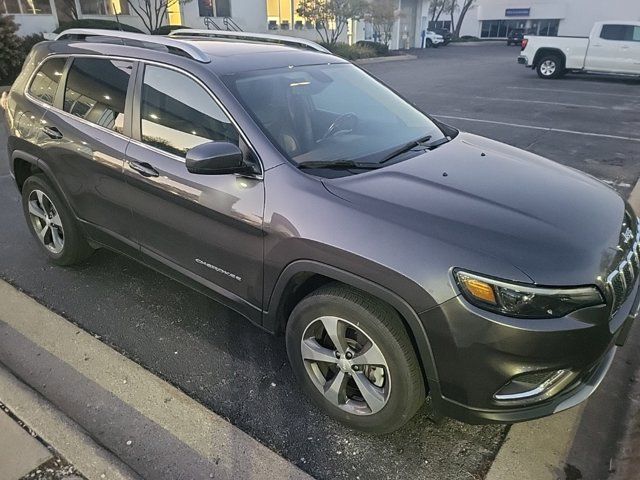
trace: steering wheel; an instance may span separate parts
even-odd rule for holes
[[[323,141],[327,139],[340,132],[349,132],[353,131],[356,127],[358,122],[358,117],[353,113],[346,113],[341,115],[340,115],[333,121],[319,141]]]

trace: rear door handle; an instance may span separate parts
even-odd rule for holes
[[[52,126],[44,126],[43,129],[44,133],[52,139],[61,139],[63,136],[62,132],[56,127]]]
[[[138,162],[129,160],[128,163],[131,169],[146,177],[159,177],[159,172],[149,164],[146,162]]]

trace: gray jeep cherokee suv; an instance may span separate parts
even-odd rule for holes
[[[596,390],[628,332],[638,307],[639,244],[637,216],[614,191],[593,178],[530,153],[452,128],[426,115],[360,69],[310,42],[262,35],[179,31],[166,38],[95,30],[73,30],[35,47],[4,103],[10,134],[8,145],[11,169],[22,194],[25,218],[42,250],[55,264],[68,265],[86,259],[96,247],[117,250],[213,297],[272,333],[284,332],[290,362],[302,388],[323,411],[352,427],[371,432],[392,432],[412,417],[429,394],[437,412],[470,422],[515,422],[548,415],[578,404]]]

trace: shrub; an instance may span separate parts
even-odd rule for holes
[[[384,56],[388,55],[389,51],[388,45],[378,42],[361,40],[357,42],[356,41],[356,45],[363,46],[371,48],[375,51],[378,56]]]
[[[60,33],[65,30],[73,28],[91,28],[113,30],[119,30],[137,33],[144,33],[140,29],[117,21],[97,19],[81,19],[63,23],[61,23],[59,27],[53,31],[56,33]]]
[[[377,56],[376,51],[371,47],[364,45],[349,45],[345,43],[337,43],[333,45],[325,44],[323,45],[334,54],[348,60],[355,60],[365,58],[369,58]]]
[[[190,28],[190,27],[179,25],[164,25],[160,27],[159,27],[150,33],[153,35],[168,35],[171,31],[179,29],[185,29]]]
[[[21,41],[17,34],[18,26],[15,22],[12,16],[0,15],[0,85],[6,85],[12,83],[16,76],[25,58],[22,54],[21,45]]]
[[[23,60],[36,44],[45,40],[43,34],[37,33],[39,34],[32,34],[22,37],[21,38],[21,45],[20,47]]]
[[[463,35],[457,39],[453,39],[452,41],[457,42],[470,42],[481,41],[483,40],[479,38],[474,36],[467,35]]]

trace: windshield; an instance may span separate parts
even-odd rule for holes
[[[226,77],[225,81],[248,111],[283,154],[296,164],[311,162],[342,162],[377,163],[383,161],[390,153],[409,142],[426,137],[433,141],[444,137],[443,132],[426,116],[379,82],[351,64],[325,64],[255,71]]]

